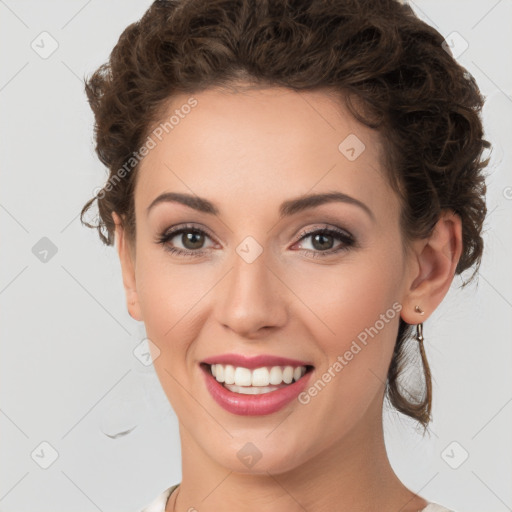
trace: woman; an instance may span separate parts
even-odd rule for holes
[[[96,226],[104,244],[117,244],[129,314],[145,324],[156,373],[179,420],[182,458],[182,481],[164,491],[145,511],[377,511],[447,511],[409,490],[394,474],[383,443],[382,410],[384,398],[426,428],[431,418],[431,379],[423,344],[423,324],[445,297],[455,274],[478,269],[482,253],[481,227],[486,213],[483,150],[490,145],[484,140],[480,116],[483,99],[473,78],[444,50],[443,37],[396,0],[341,0],[333,1],[176,0],[154,2],[141,20],[125,29],[107,62],[86,81],[86,92],[95,115],[97,152],[111,174],[103,189],[83,207],[82,216],[97,199],[101,222]],[[409,355],[421,353],[423,388],[415,393],[403,381]]]

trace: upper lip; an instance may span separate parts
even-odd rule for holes
[[[241,354],[237,354],[231,353],[212,356],[202,361],[204,363],[209,365],[216,364],[229,364],[238,367],[244,367],[250,369],[252,369],[269,366],[291,366],[295,367],[302,366],[312,366],[311,363],[294,359],[277,356],[263,354],[254,356],[245,356]]]

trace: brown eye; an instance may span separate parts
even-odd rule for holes
[[[201,229],[191,226],[184,226],[172,230],[168,230],[163,233],[156,239],[156,243],[163,245],[165,250],[174,254],[185,256],[202,256],[206,251],[204,245],[206,240],[211,238],[208,234]]]
[[[348,250],[351,247],[355,245],[355,240],[352,235],[345,231],[340,229],[328,228],[318,229],[303,233],[299,241],[301,250],[303,250],[307,253],[311,253],[312,257],[318,257],[329,256],[339,252]],[[311,239],[311,248],[305,248],[302,240]],[[335,241],[338,241],[338,247],[335,247]]]
[[[315,249],[322,250],[326,250],[331,249],[335,238],[331,235],[322,233],[318,233],[312,236],[313,245]]]
[[[196,250],[201,248],[204,243],[205,238],[204,234],[198,231],[183,231],[181,238],[182,243],[186,249]]]

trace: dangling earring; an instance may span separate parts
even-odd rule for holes
[[[424,339],[423,336],[423,323],[419,323],[418,325],[417,323],[417,329],[416,338],[418,342],[422,343]],[[424,311],[421,309],[419,305],[415,305],[415,311],[421,315],[424,315]]]
[[[418,342],[418,346],[421,357],[425,381],[425,398],[421,404],[422,410],[422,415],[426,423],[430,422],[431,416],[432,383],[432,382],[430,369],[426,355],[423,333],[423,323],[421,322],[416,325],[416,339]],[[421,315],[424,315],[424,311],[417,304],[415,307],[415,311]]]
[[[424,339],[423,336],[423,323],[419,323],[416,327],[417,328],[416,337],[417,341],[420,343],[422,343]]]

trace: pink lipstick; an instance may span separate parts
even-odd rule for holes
[[[292,402],[304,389],[310,380],[313,367],[309,362],[281,357],[266,355],[248,357],[237,354],[225,354],[205,359],[200,365],[204,376],[206,387],[215,402],[229,412],[239,415],[265,415],[274,413]],[[224,371],[226,376],[224,383]]]

